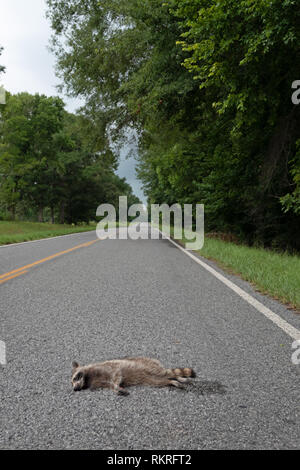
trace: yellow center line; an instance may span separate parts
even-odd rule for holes
[[[22,267],[6,273],[0,276],[0,280],[5,278],[5,280],[11,279],[11,277],[7,279],[7,276],[10,276],[16,273],[24,274],[20,272],[45,262],[51,260],[55,258],[71,252],[75,250],[79,249],[83,247],[87,247],[99,241],[99,239],[96,239],[96,240],[78,245],[69,249],[55,254],[42,259]]]
[[[5,278],[5,279],[0,280],[0,284],[2,284],[8,281],[9,280],[13,279],[24,274],[28,272],[26,269],[25,271],[21,272]]]

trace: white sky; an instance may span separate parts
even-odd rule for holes
[[[0,45],[5,48],[0,58],[0,64],[6,66],[6,73],[0,75],[0,86],[3,85],[5,89],[13,93],[25,91],[33,94],[37,92],[49,96],[59,94],[55,87],[59,82],[55,75],[55,58],[47,49],[52,31],[48,21],[45,16],[46,5],[44,0],[0,0]],[[133,159],[125,160],[122,155],[118,175],[125,177],[132,186],[135,194],[143,200],[145,199],[135,175],[135,163]],[[73,112],[81,105],[82,101],[61,96],[66,104],[67,111]]]
[[[0,77],[0,83],[9,91],[13,93],[24,91],[31,93],[39,92],[48,95],[59,95],[55,87],[59,82],[55,75],[55,57],[46,49],[52,32],[49,23],[45,17],[45,4],[44,0],[0,0],[0,45],[5,48],[0,59],[0,63],[6,67],[6,73]],[[82,103],[78,100],[72,100],[62,96],[67,105],[67,109],[72,112]]]

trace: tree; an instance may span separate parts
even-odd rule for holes
[[[300,64],[298,51],[300,7],[292,0],[244,0],[240,2],[209,0],[170,0],[164,3],[159,0],[139,1],[48,0],[49,14],[54,32],[53,49],[57,56],[59,71],[70,93],[83,96],[87,99],[86,114],[104,124],[107,136],[116,138],[130,126],[136,129],[139,139],[138,173],[143,183],[150,202],[205,203],[206,229],[233,232],[250,243],[261,243],[267,246],[295,249],[300,249],[299,240],[293,236],[298,226],[299,167],[296,143],[300,138],[298,122],[299,109],[291,103],[291,84],[296,79]]]
[[[15,214],[16,202],[21,199],[25,199],[39,211],[39,221],[43,221],[43,210],[47,203],[49,195],[49,179],[55,163],[55,155],[53,151],[53,136],[59,131],[63,124],[63,112],[64,104],[60,98],[47,98],[46,96],[37,94],[33,96],[26,93],[7,96],[7,104],[3,107],[1,127],[2,143],[0,149],[0,167],[2,168],[3,182],[1,186],[2,194],[2,200],[6,200],[4,194],[8,195],[15,194],[10,206],[13,218]]]
[[[291,85],[297,76],[299,68],[299,39],[300,7],[292,0],[278,1],[245,0],[241,2],[233,2],[229,0],[211,2],[190,0],[181,1],[173,0],[170,3],[173,12],[181,21],[183,32],[180,44],[189,55],[184,64],[198,82],[201,90],[205,90],[211,95],[210,106],[216,110],[217,119],[223,118],[227,123],[228,138],[224,148],[221,143],[220,151],[230,148],[230,154],[236,161],[234,170],[243,166],[248,178],[248,185],[241,187],[239,177],[234,185],[230,184],[231,191],[236,187],[237,192],[242,195],[242,211],[247,212],[252,234],[268,244],[277,239],[278,244],[300,247],[296,240],[290,241],[299,222],[299,218],[285,215],[279,202],[290,200],[285,194],[291,192],[297,183],[295,164],[296,143],[300,136],[299,125],[299,109],[291,103]],[[220,188],[221,179],[227,181],[226,171],[215,181]]]
[[[190,104],[196,99],[194,82],[191,76],[181,65],[185,55],[175,43],[179,35],[178,23],[162,5],[161,0],[151,0],[143,3],[138,0],[126,1],[105,0],[101,2],[90,0],[84,1],[72,0],[64,1],[48,0],[49,14],[55,34],[52,42],[53,50],[57,56],[59,73],[68,92],[75,95],[82,95],[87,102],[86,111],[89,115],[101,120],[110,127],[110,131],[119,137],[120,129],[127,131],[127,126],[131,125],[141,130],[148,118],[152,121],[157,117],[167,120],[177,112],[182,112],[185,99]]]
[[[52,222],[57,218],[60,222],[77,223],[83,221],[88,222],[95,218],[97,206],[104,202],[113,203],[122,191],[133,197],[131,189],[124,181],[116,176],[114,172],[117,167],[116,157],[109,149],[100,129],[90,120],[83,116],[67,113],[64,109],[64,104],[60,98],[24,93],[13,95],[8,94],[6,105],[1,109],[0,130],[0,172],[2,176],[0,187],[0,204],[9,209],[14,219],[17,209],[21,210],[31,208],[38,216],[38,221],[43,221],[45,211],[50,213]]]

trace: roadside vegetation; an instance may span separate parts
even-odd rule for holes
[[[47,238],[81,232],[91,231],[96,229],[96,224],[66,225],[44,223],[24,222],[4,221],[0,221],[0,245],[4,245],[8,244],[17,243]]]
[[[300,4],[294,0],[210,0],[118,0],[101,0],[47,0],[49,17],[54,32],[53,45],[59,71],[66,89],[86,100],[85,113],[106,122],[109,130],[117,137],[128,132],[128,127],[134,128],[139,139],[138,174],[143,184],[150,203],[201,203],[205,205],[206,228],[210,231],[232,233],[245,244],[256,244],[276,250],[300,252],[300,108],[291,101],[294,80],[299,80],[300,60]]]
[[[280,301],[300,311],[300,256],[286,253],[279,253],[261,248],[252,247],[206,236],[203,248],[197,252],[205,258],[216,261],[219,266],[231,273],[240,275],[243,279],[249,282],[263,294],[267,294]],[[183,239],[183,242],[187,241]]]

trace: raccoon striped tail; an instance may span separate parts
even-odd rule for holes
[[[187,368],[178,368],[172,369],[172,374],[174,374],[174,377],[186,377],[195,378],[196,376],[196,375],[195,371],[191,368],[185,367]]]

